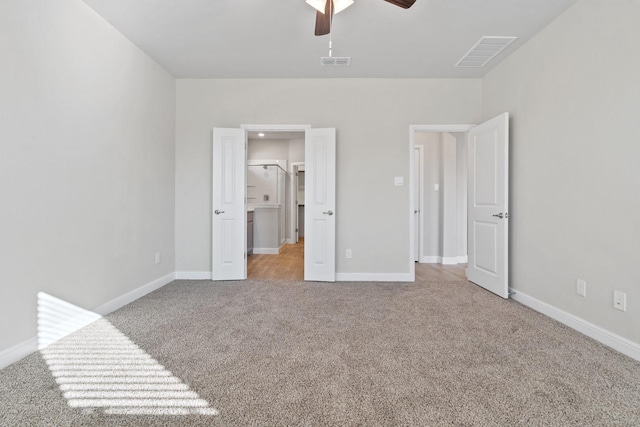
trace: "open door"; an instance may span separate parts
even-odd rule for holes
[[[326,129],[306,129],[305,134],[305,243],[304,280],[319,281],[335,282],[335,161],[336,141],[334,128]]]
[[[247,136],[244,129],[213,128],[213,175],[212,236],[212,280],[244,280],[247,276],[245,257],[246,251],[246,211],[245,207],[246,173],[245,169]]]
[[[508,298],[508,129],[509,113],[504,113],[470,130],[468,136],[469,140],[468,165],[468,280],[504,298]]]

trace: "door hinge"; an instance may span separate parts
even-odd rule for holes
[[[300,230],[297,228],[296,227],[295,232],[298,232]]]

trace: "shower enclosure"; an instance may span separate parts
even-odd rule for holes
[[[285,193],[287,173],[280,164],[270,163],[271,164],[251,164],[247,166],[247,206],[249,211],[253,213],[253,254],[278,254],[280,248],[286,241],[285,204]]]

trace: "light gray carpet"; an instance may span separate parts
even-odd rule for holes
[[[382,425],[423,426],[446,425],[485,426],[539,425],[568,426],[640,425],[640,364],[517,303],[503,300],[467,282],[385,283],[344,283],[175,281],[53,345],[50,353],[35,354],[0,372],[0,426],[21,426],[282,425]],[[145,391],[144,399],[125,388],[142,382],[122,358],[119,372],[117,361],[103,362],[119,353],[138,353],[149,371],[171,381],[171,393]],[[74,359],[74,348],[88,347],[96,362]],[[116,391],[92,391],[91,377]],[[75,363],[85,363],[71,377],[63,372]],[[144,409],[135,413],[126,413],[131,408]],[[100,351],[113,353],[101,358]],[[121,383],[109,384],[117,376]],[[183,415],[165,415],[182,411]]]

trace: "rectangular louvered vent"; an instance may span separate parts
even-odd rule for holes
[[[321,66],[349,66],[350,64],[351,57],[321,57]]]
[[[518,38],[515,37],[483,36],[456,64],[455,67],[476,67],[480,68],[484,66],[497,55],[514,41]]]

